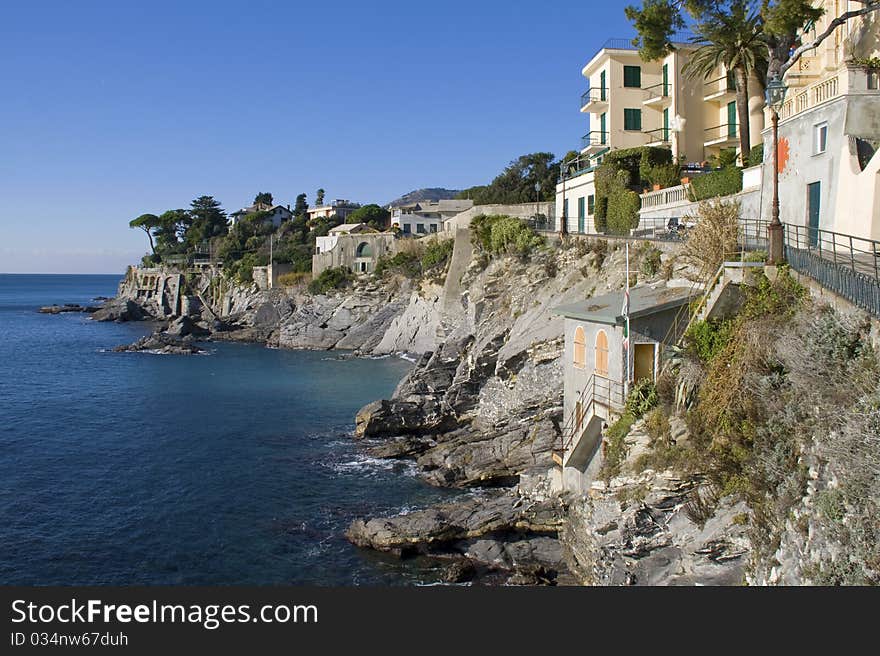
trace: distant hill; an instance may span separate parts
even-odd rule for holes
[[[449,199],[453,199],[461,190],[453,190],[442,188],[424,188],[412,191],[388,203],[388,205],[399,205],[423,201],[435,201]]]

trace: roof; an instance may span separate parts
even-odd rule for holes
[[[345,234],[355,232],[360,232],[370,227],[363,223],[358,223],[356,224],[341,224],[329,230],[330,234]]]
[[[645,285],[630,288],[630,319],[646,316],[681,306],[698,297],[700,293],[688,288],[657,286],[653,287]],[[622,314],[624,290],[620,290],[572,304],[558,306],[552,311],[556,314],[589,322],[615,325],[624,323]]]

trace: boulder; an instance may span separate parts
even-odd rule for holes
[[[114,321],[119,322],[144,320],[150,318],[148,314],[136,303],[129,299],[117,299],[105,303],[102,307],[92,314],[92,318],[98,321]]]

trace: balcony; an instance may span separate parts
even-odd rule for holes
[[[670,144],[672,130],[667,127],[663,127],[643,132],[647,139],[646,146],[669,146]]]
[[[716,147],[723,148],[737,145],[739,141],[739,130],[736,124],[729,123],[705,129],[704,137],[704,147]]]
[[[736,89],[733,74],[729,74],[704,83],[704,101],[713,101],[722,104],[735,99]]]
[[[608,146],[608,131],[591,131],[582,137],[581,152],[583,154],[590,154],[596,152]]]
[[[670,87],[669,83],[664,83],[660,83],[648,87],[644,87],[645,97],[643,101],[643,105],[659,109],[663,109],[671,105]]]
[[[605,88],[591,89],[582,94],[580,102],[580,112],[585,113],[590,113],[601,112],[608,108],[608,90]]]

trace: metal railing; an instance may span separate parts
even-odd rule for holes
[[[589,132],[582,137],[581,144],[582,149],[594,146],[603,146],[607,145],[608,135],[608,131],[595,130]]]
[[[642,87],[646,94],[645,101],[650,101],[656,99],[669,97],[670,93],[670,84],[666,81],[646,87]]]
[[[704,83],[704,96],[708,96],[721,93],[735,92],[736,88],[734,79],[732,74],[728,74]]]
[[[735,140],[739,138],[739,129],[737,124],[733,123],[728,123],[717,126],[709,127],[704,130],[704,142],[708,142],[720,140]]]
[[[589,89],[581,95],[579,109],[581,109],[589,104],[593,102],[607,102],[608,98],[607,88],[599,88],[597,89]]]
[[[671,129],[667,127],[655,128],[657,129],[643,131],[643,133],[647,138],[649,143],[666,143],[670,141],[671,133]]]
[[[592,418],[595,414],[594,407],[599,404],[610,412],[622,410],[625,402],[623,383],[594,373],[590,377],[576,400],[574,407],[567,418],[560,432],[560,446],[556,450],[564,454],[575,445]]]

